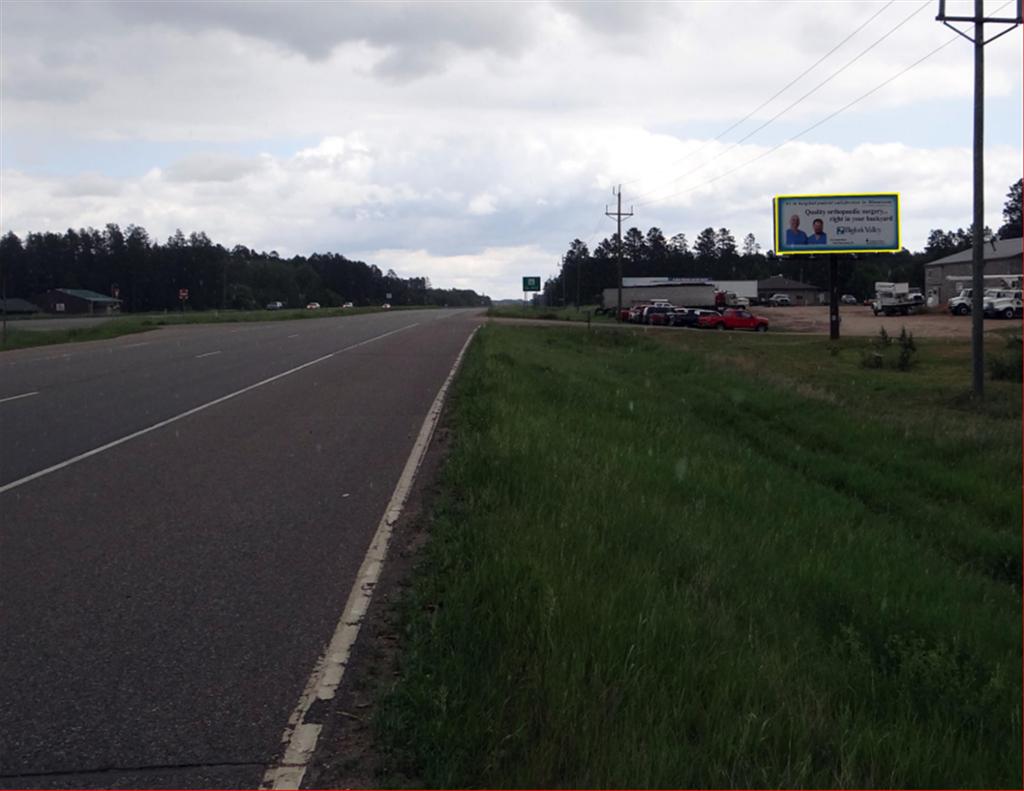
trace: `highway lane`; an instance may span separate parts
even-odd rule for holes
[[[4,484],[292,367],[382,333],[458,315],[453,311],[427,310],[320,319],[243,324],[197,325],[164,328],[150,333],[122,337],[114,341],[21,350],[0,355],[0,429],[3,439],[3,452],[0,456],[0,487]]]
[[[96,343],[64,360],[54,348],[3,359],[1,398],[36,389],[40,395],[0,403],[6,475],[21,474],[89,444],[114,438],[357,343],[369,341],[0,495],[0,679],[0,785],[30,787],[254,787],[280,747],[279,739],[310,671],[337,621],[357,569],[425,414],[477,318],[472,312],[425,311],[294,322],[231,333],[235,326],[179,328],[133,339],[154,339],[153,347],[118,348]],[[31,462],[7,473],[8,429]],[[39,421],[58,422],[61,430],[46,429]]]

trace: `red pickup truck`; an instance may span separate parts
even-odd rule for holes
[[[722,330],[729,329],[747,329],[762,332],[767,331],[769,323],[767,319],[753,314],[746,310],[740,309],[728,309],[720,314],[701,315],[698,320],[698,327],[707,328]]]

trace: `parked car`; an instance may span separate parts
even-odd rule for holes
[[[768,299],[768,304],[775,307],[788,306],[792,304],[790,297],[786,294],[774,294]]]
[[[340,307],[345,308],[351,308],[355,305],[351,302],[346,302]]]
[[[919,304],[925,304],[926,300],[924,294],[919,291],[912,291],[908,294],[908,298],[912,303]]]
[[[644,308],[642,315],[642,323],[646,324],[665,325],[668,323],[665,317],[675,307],[670,305],[651,305]]]
[[[755,315],[744,309],[728,309],[720,314],[699,316],[698,327],[721,330],[730,329],[747,329],[762,332],[767,331],[769,323],[766,318]]]
[[[309,302],[306,306],[306,310],[315,310],[321,308],[320,303],[316,302]]]
[[[279,310],[285,307],[284,303],[280,301],[274,301],[267,303],[266,308],[268,310]]]
[[[391,308],[391,304],[387,302],[386,302],[382,304],[382,308],[385,309],[389,309]]]
[[[667,314],[669,326],[693,327],[697,327],[701,316],[719,316],[718,312],[713,310],[694,308],[677,308]]]
[[[853,295],[847,294],[842,295],[840,300],[842,304],[854,305],[858,304],[858,300]]]

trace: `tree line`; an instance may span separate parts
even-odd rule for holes
[[[776,256],[772,250],[764,251],[753,234],[748,233],[739,245],[730,229],[707,227],[691,242],[682,232],[667,239],[661,228],[653,227],[645,233],[634,226],[622,235],[622,273],[624,277],[707,277],[714,280],[759,280],[778,275],[828,289],[828,259],[803,256]],[[919,287],[924,285],[924,266],[927,262],[971,248],[973,236],[972,228],[952,231],[935,229],[930,232],[924,249],[915,253],[905,249],[893,254],[865,254],[841,257],[839,269],[839,290],[863,299],[873,295],[875,281],[908,282]],[[600,241],[592,251],[579,239],[573,240],[563,258],[559,273],[545,282],[543,294],[547,305],[576,303],[591,304],[599,301],[602,290],[618,285],[617,233]],[[1010,186],[1003,212],[1004,224],[998,231],[999,239],[1022,237],[1022,179]],[[987,239],[993,233],[986,226],[983,231]]]
[[[203,231],[185,235],[180,229],[162,244],[152,239],[142,226],[107,224],[103,230],[88,228],[58,232],[29,232],[23,240],[11,231],[0,238],[0,264],[7,296],[31,299],[53,288],[87,289],[107,295],[119,294],[125,313],[179,309],[179,289],[188,289],[188,309],[254,309],[276,300],[296,308],[315,301],[328,308],[350,302],[359,305],[374,304],[472,306],[490,305],[490,299],[471,290],[433,288],[427,276],[406,278],[333,252],[283,258],[275,251],[259,252],[238,244],[230,249],[212,242]]]

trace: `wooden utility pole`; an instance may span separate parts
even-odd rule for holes
[[[617,248],[618,290],[616,320],[621,316],[622,306],[622,283],[623,279],[622,258],[622,218],[633,216],[632,206],[628,213],[622,213],[622,192],[620,183],[616,192],[613,188],[613,194],[617,195],[617,212],[609,212],[607,206],[605,212],[606,216],[616,219],[617,223]]]
[[[984,392],[983,328],[984,288],[984,160],[983,156],[984,132],[984,46],[1022,23],[1022,0],[1016,0],[1016,13],[1014,17],[984,17],[984,0],[974,0],[974,16],[950,16],[945,13],[945,0],[939,0],[939,12],[936,18],[971,42],[974,48],[973,179],[973,241],[972,293],[972,389],[975,396],[982,397]],[[984,27],[986,23],[1002,24],[1010,26],[987,41],[984,37]],[[953,22],[973,23],[973,37],[956,27]]]

